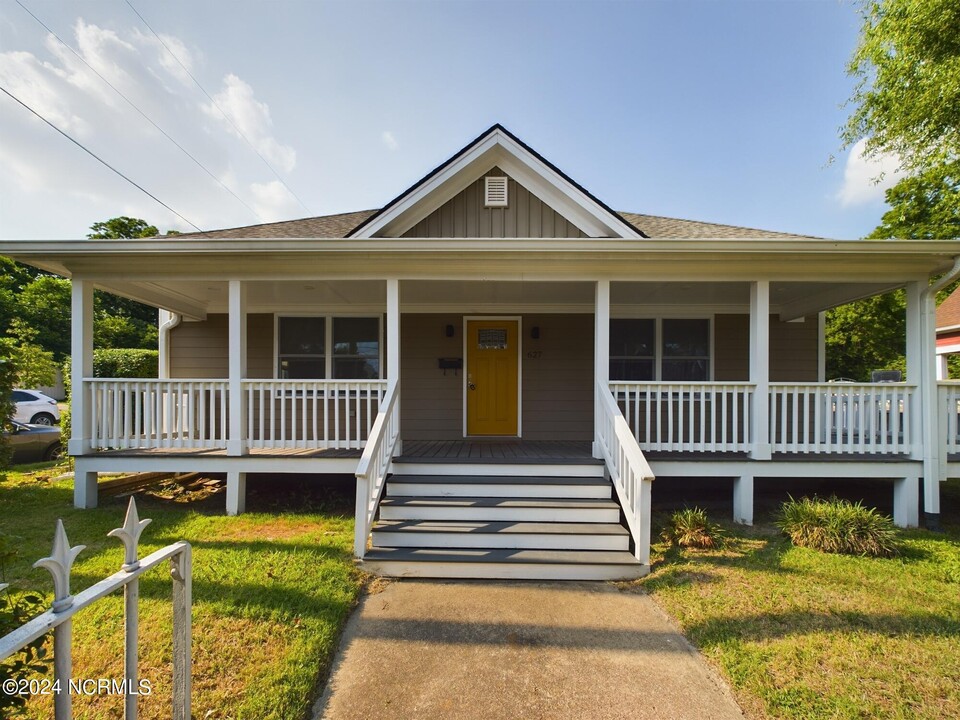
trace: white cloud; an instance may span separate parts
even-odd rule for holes
[[[53,36],[47,36],[41,51],[26,52],[5,43],[6,51],[0,53],[0,84],[58,127],[203,229],[258,223],[258,218],[174,145]],[[240,141],[217,110],[219,124],[212,123],[209,109],[201,106],[202,95],[154,36],[121,27],[105,29],[78,19],[65,39],[95,69],[266,221],[296,215],[295,202],[244,142]],[[0,238],[82,237],[92,222],[123,214],[142,217],[162,229],[193,229],[116,175],[4,95],[0,97]],[[252,86],[232,74],[217,97],[224,109],[278,171],[289,171],[295,164],[296,152],[275,138],[268,106],[256,100]],[[163,39],[192,72],[202,57],[174,36]]]
[[[277,221],[289,218],[296,209],[298,204],[281,182],[275,180],[266,184],[253,183],[249,186],[254,198],[252,205],[257,212],[266,222]]]
[[[390,150],[393,151],[398,149],[399,145],[392,131],[386,130],[381,133],[381,140],[386,147]]]
[[[900,163],[896,156],[889,154],[881,154],[871,157],[864,157],[865,139],[861,139],[850,149],[844,171],[844,182],[837,196],[842,206],[847,207],[867,204],[883,200],[885,191],[896,183],[902,175],[898,170]]]
[[[249,84],[233,74],[228,74],[224,79],[224,88],[214,96],[215,104],[203,104],[203,109],[207,114],[219,121],[234,134],[245,136],[268,161],[279,166],[284,172],[289,172],[294,168],[296,161],[296,154],[292,147],[281,144],[272,134],[272,122],[268,105],[255,99],[253,89]],[[224,117],[224,112],[229,119],[229,123]]]

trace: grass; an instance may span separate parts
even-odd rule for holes
[[[252,492],[248,507],[271,510],[230,518],[223,515],[222,496],[195,503],[138,496],[139,516],[153,518],[142,537],[141,556],[183,538],[193,545],[193,715],[198,718],[301,718],[307,716],[321,680],[325,677],[340,631],[361,591],[364,580],[351,561],[353,493],[315,492],[307,495],[292,491],[289,503],[271,492],[262,495],[278,505],[269,507]],[[0,529],[19,538],[20,555],[7,567],[7,579],[20,589],[37,589],[50,598],[53,584],[46,571],[30,569],[32,562],[49,553],[56,518],[62,518],[72,545],[87,545],[75,564],[70,585],[75,592],[118,570],[122,562],[121,543],[105,534],[122,524],[126,500],[106,498],[99,509],[80,511],[72,508],[72,482],[52,479],[60,471],[48,465],[19,468],[0,482]],[[153,693],[140,699],[141,718],[169,717],[171,686],[170,580],[163,570],[157,569],[141,578],[140,677],[151,682]],[[122,594],[117,594],[79,613],[74,622],[74,678],[123,678]],[[122,717],[122,697],[74,697],[75,717],[108,718]],[[30,704],[28,718],[52,718],[52,705],[43,698]]]
[[[826,554],[794,545],[769,522],[750,528],[729,526],[721,549],[685,550],[664,544],[656,545],[653,572],[635,585],[650,592],[729,681],[748,716],[756,718],[931,718],[960,717],[960,525],[948,525],[944,534],[919,530],[897,531],[900,553],[895,559]],[[945,496],[955,495],[960,502],[960,484],[953,480],[944,486]],[[654,519],[660,526],[668,522],[667,515]]]

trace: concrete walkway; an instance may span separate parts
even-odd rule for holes
[[[622,592],[607,583],[488,582],[403,580],[389,583],[382,592],[367,596],[346,626],[327,689],[315,707],[315,719],[333,720],[384,718],[399,720],[416,718],[541,719],[731,719],[744,717],[724,684],[648,596]]]

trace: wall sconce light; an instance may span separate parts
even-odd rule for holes
[[[445,327],[445,337],[452,338],[455,334],[455,330],[454,325],[448,323]]]
[[[540,337],[540,330],[539,326],[535,326],[531,328],[531,338],[535,340],[539,339]]]

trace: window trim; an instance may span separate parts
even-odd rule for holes
[[[715,351],[715,314],[694,313],[652,317],[633,314],[625,315],[618,314],[611,316],[611,320],[654,320],[654,380],[626,380],[613,382],[636,382],[640,383],[649,382],[670,382],[678,383],[682,381],[662,381],[662,364],[665,357],[663,350],[663,320],[706,320],[708,324],[708,377],[702,382],[714,382],[716,360]],[[679,356],[666,358],[672,360],[682,360],[699,359],[699,357],[689,356]],[[614,357],[608,353],[608,365]]]
[[[382,313],[372,314],[368,312],[338,312],[334,313],[286,312],[273,315],[273,379],[282,380],[279,376],[280,369],[279,348],[279,327],[281,318],[290,317],[324,318],[324,362],[325,378],[315,378],[311,380],[337,381],[344,382],[367,380],[359,378],[352,378],[336,379],[332,377],[333,371],[333,325],[336,318],[349,318],[376,319],[378,324],[378,356],[379,376],[377,380],[385,380],[384,351],[384,317]]]

